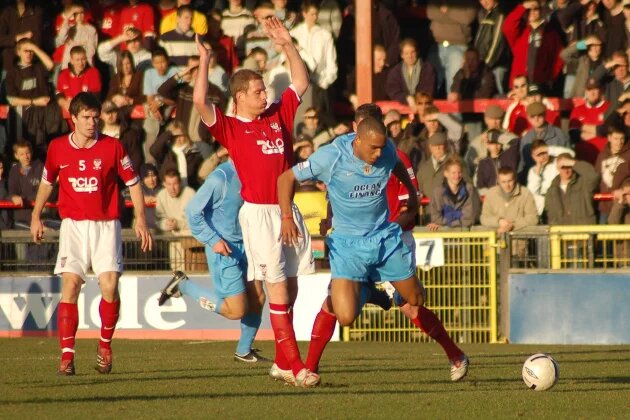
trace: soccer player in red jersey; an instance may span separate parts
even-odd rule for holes
[[[206,103],[208,79],[202,76],[196,80],[193,95],[193,101],[203,120],[219,143],[228,149],[242,184],[241,192],[244,202],[239,215],[248,262],[248,281],[265,280],[269,299],[271,322],[276,342],[276,358],[269,375],[279,368],[289,372],[287,381],[303,387],[317,386],[320,377],[306,368],[300,357],[293,328],[291,308],[297,295],[297,276],[314,272],[314,267],[310,244],[310,237],[297,207],[293,206],[292,213],[282,214],[278,205],[277,178],[293,165],[292,133],[295,113],[300,101],[300,97],[307,89],[309,82],[307,70],[287,30],[276,17],[271,17],[264,21],[265,33],[285,54],[290,64],[292,85],[284,91],[279,100],[267,107],[267,96],[261,74],[248,70],[239,70],[230,78],[230,89],[235,105],[235,117],[226,117],[215,105]],[[293,219],[300,228],[300,239],[294,247],[279,240],[282,219]],[[196,37],[200,57],[199,74],[206,74],[208,69],[209,52]]]
[[[74,354],[75,337],[78,325],[78,297],[90,266],[97,276],[102,295],[99,310],[101,321],[101,335],[97,350],[97,370],[101,373],[110,373],[112,366],[111,341],[119,315],[120,301],[118,291],[118,283],[122,270],[122,250],[121,227],[119,220],[119,200],[118,181],[119,177],[129,188],[136,216],[135,233],[140,238],[142,251],[151,250],[152,238],[146,226],[143,195],[139,179],[123,146],[117,139],[99,134],[97,130],[101,105],[97,98],[91,93],[83,92],[75,96],[70,105],[70,114],[76,129],[71,134],[54,139],[49,146],[44,170],[33,210],[30,230],[34,241],[40,243],[44,235],[44,228],[40,218],[41,212],[53,189],[53,183],[58,179],[59,187],[58,209],[62,220],[59,237],[59,251],[54,272],[62,277],[62,295],[57,314],[58,331],[62,353],[58,375],[75,375]]]
[[[403,300],[398,293],[394,292],[394,299],[400,307],[400,311],[415,325],[441,345],[450,361],[450,376],[452,381],[458,381],[466,376],[469,362],[467,357],[451,339],[437,316],[423,305],[413,306]],[[333,310],[332,302],[329,295],[325,300],[314,322],[308,353],[305,364],[310,371],[318,372],[321,358],[325,347],[333,336],[337,319]],[[409,190],[399,178],[392,173],[386,187],[386,193],[390,222],[398,222],[400,214],[407,210],[407,202],[409,198]],[[359,123],[365,118],[369,116],[382,120],[382,112],[375,104],[364,104],[357,109],[353,125],[355,133]],[[416,244],[412,232],[415,226],[413,220],[401,225],[402,231],[402,242],[413,252],[412,265],[416,266],[415,254]],[[418,192],[419,186],[410,159],[404,152],[397,148],[398,157],[408,173],[412,183]],[[325,235],[332,225],[331,221],[332,215],[329,205],[329,213],[327,219],[322,219],[320,227],[320,234]],[[368,302],[378,304],[385,309],[389,308],[374,300],[372,296],[366,298]],[[395,290],[390,283],[384,283],[390,288]]]

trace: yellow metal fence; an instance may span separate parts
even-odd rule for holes
[[[582,226],[551,226],[549,232],[551,269],[558,269],[571,268],[575,269],[584,268],[592,268],[615,269],[630,266],[630,226],[622,225],[584,225]]]
[[[444,265],[428,268],[418,268],[417,275],[424,285],[426,292],[425,304],[440,318],[450,335],[455,341],[463,343],[485,343],[497,341],[497,301],[496,238],[494,232],[460,232],[450,231],[437,233],[427,232],[414,232],[414,237],[418,240],[428,240],[439,238],[443,239]],[[372,305],[367,305],[352,326],[344,328],[343,335],[344,341],[419,342],[431,340],[408,320],[396,306],[386,312]]]

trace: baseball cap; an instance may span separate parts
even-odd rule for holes
[[[447,140],[446,135],[442,132],[437,132],[428,138],[429,145],[445,145],[447,144]]]
[[[499,130],[493,129],[491,129],[486,132],[487,140],[488,144],[493,143],[500,144],[499,137],[500,139],[501,133]]]
[[[542,95],[539,85],[532,83],[531,82],[528,86],[528,90],[527,95],[529,96],[538,95]]]
[[[531,117],[545,114],[546,110],[546,108],[544,104],[540,102],[535,102],[528,105],[526,110],[527,114]]]
[[[494,104],[487,107],[484,113],[485,117],[495,119],[501,119],[505,116],[505,111],[498,105]]]

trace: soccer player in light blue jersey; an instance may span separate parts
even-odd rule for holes
[[[403,164],[399,161],[395,146],[387,137],[382,121],[369,116],[358,124],[357,132],[337,138],[331,145],[321,148],[306,161],[283,173],[278,180],[279,201],[283,214],[290,209],[296,181],[315,179],[326,182],[330,201],[334,215],[332,232],[327,239],[329,250],[332,278],[330,296],[335,315],[340,323],[345,326],[349,325],[355,320],[366,298],[362,284],[371,281],[390,281],[407,303],[419,307],[423,302],[423,291],[412,264],[412,252],[403,244],[400,224],[388,222],[389,214],[385,190],[392,171],[410,191],[407,210],[401,213],[399,220],[405,225],[414,219],[418,209],[418,202],[416,190]],[[287,217],[282,220],[282,241],[286,244],[297,243],[298,231],[293,219]]]
[[[238,219],[238,214],[243,202],[240,192],[241,184],[235,170],[232,160],[218,166],[206,180],[186,207],[186,213],[193,236],[204,245],[209,269],[214,287],[214,291],[189,280],[183,272],[178,270],[163,290],[159,300],[160,307],[171,297],[189,296],[204,309],[220,314],[229,319],[241,319],[241,336],[234,355],[234,360],[246,362],[271,361],[259,355],[252,345],[261,322],[261,314],[265,299],[261,281],[246,281],[247,265],[241,229]]]
[[[408,303],[396,292],[395,297],[400,309],[411,321],[415,325],[432,338],[443,348],[450,363],[450,377],[452,381],[459,381],[467,374],[468,366],[468,358],[451,339],[437,316],[424,306],[413,306]],[[307,368],[314,372],[318,372],[320,359],[327,344],[333,336],[337,319],[329,296],[324,302],[314,322],[306,363]],[[410,264],[411,270],[415,270],[415,242],[411,233],[414,225],[413,220],[405,224],[405,217],[400,220],[399,215],[405,212],[409,191],[401,186],[396,175],[392,173],[389,180],[389,184],[386,188],[389,212],[389,221],[402,225],[402,242],[410,249],[412,257]],[[358,124],[364,119],[369,117],[382,121],[382,112],[376,104],[365,104],[357,108],[353,125],[356,132]],[[362,281],[359,296],[360,304],[357,308],[357,316],[366,301],[377,304],[387,310],[388,308],[380,303],[372,283]],[[332,218],[330,207],[328,218],[321,221],[324,225],[324,233],[329,229]],[[398,150],[398,158],[405,164],[405,159]],[[401,192],[404,196],[404,205],[400,206]],[[408,162],[407,170],[411,166]],[[339,139],[348,139],[343,136]]]

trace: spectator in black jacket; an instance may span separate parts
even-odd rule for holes
[[[479,52],[481,58],[485,64],[493,73],[495,78],[497,91],[501,95],[507,93],[507,76],[510,63],[509,50],[501,29],[505,18],[505,13],[500,8],[498,0],[480,0],[481,9],[478,14],[478,30],[474,42],[474,46]]]
[[[150,149],[150,153],[156,161],[159,168],[160,178],[164,181],[164,174],[170,169],[174,169],[180,174],[182,187],[187,185],[194,189],[198,189],[201,183],[198,177],[198,170],[203,160],[203,158],[196,144],[192,142],[186,134],[184,127],[181,121],[174,121],[169,124],[167,129],[160,135]]]
[[[199,56],[193,56],[188,58],[187,66],[165,81],[158,89],[158,94],[162,97],[165,104],[170,105],[175,105],[176,113],[175,121],[179,122],[183,128],[183,133],[195,144],[198,151],[202,153],[204,159],[213,152],[214,148],[210,146],[211,140],[211,136],[205,125],[201,122],[201,118],[192,102],[193,87],[198,74]],[[208,87],[207,100],[212,102],[224,110],[227,101],[220,88],[209,82]],[[185,172],[181,172],[183,180],[185,178]]]
[[[519,140],[515,139],[505,150],[502,144],[499,140],[502,134],[501,130],[491,129],[486,132],[487,140],[486,146],[488,150],[488,156],[480,160],[477,169],[475,176],[475,183],[481,197],[487,194],[487,190],[497,185],[498,173],[501,168],[510,168],[515,172],[518,167],[519,155]]]

